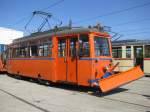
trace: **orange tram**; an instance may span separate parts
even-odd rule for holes
[[[48,81],[55,82],[72,84],[86,86],[90,87],[97,86],[101,89],[102,92],[106,92],[132,81],[142,77],[145,74],[141,70],[139,66],[138,66],[127,71],[121,73],[119,72],[115,73],[114,70],[117,65],[112,65],[112,57],[111,38],[109,34],[100,30],[97,28],[70,28],[66,29],[55,29],[43,32],[34,33],[29,36],[24,37],[13,40],[13,43],[9,45],[6,54],[6,62],[5,67],[8,73],[26,77],[35,78]]]
[[[0,59],[0,72],[3,72],[4,70],[2,59]]]

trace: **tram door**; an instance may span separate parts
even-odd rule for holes
[[[77,41],[78,43],[78,38],[77,37],[75,38],[69,38],[68,41],[68,59],[67,62],[68,62],[67,66],[68,64],[67,69],[68,69],[67,72],[67,81],[69,82],[76,83],[77,81],[77,43],[78,45]]]
[[[77,42],[78,38],[76,37],[69,38],[65,37],[67,38],[58,38],[58,52],[57,67],[57,79],[61,81],[66,81],[72,83],[76,83],[77,81],[77,53],[76,55],[77,51]]]

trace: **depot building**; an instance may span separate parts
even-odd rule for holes
[[[120,62],[119,63],[119,64],[117,68],[118,69],[121,71],[125,71],[126,70],[134,67],[135,66],[140,65],[142,69],[146,75],[150,75],[150,40],[139,40],[134,39],[130,40],[125,40],[113,41],[112,44],[112,49],[114,50],[112,50],[114,61],[113,59],[114,63]]]

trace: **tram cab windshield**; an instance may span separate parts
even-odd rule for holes
[[[95,56],[110,56],[109,42],[107,38],[101,37],[94,37],[94,44]]]
[[[79,57],[92,57],[90,56],[98,57],[102,56],[105,57],[109,57],[111,56],[110,45],[109,38],[100,36],[95,36],[91,39],[92,41],[89,40],[90,36],[88,38],[88,35],[80,35],[79,42]],[[94,56],[93,54],[94,52]],[[95,44],[92,44],[93,43]]]

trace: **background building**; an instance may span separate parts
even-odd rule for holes
[[[150,67],[149,69],[150,65],[150,40],[138,40],[134,39],[132,40],[124,40],[116,41],[112,42],[113,55],[114,59],[114,63],[118,62],[120,63],[117,69],[122,70],[120,71],[124,71],[137,65],[140,65],[143,70],[146,74],[150,75]]]

